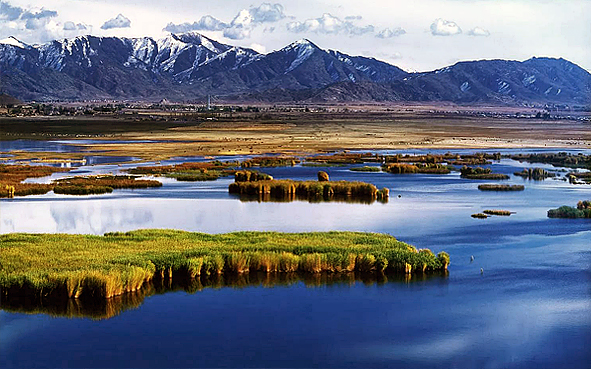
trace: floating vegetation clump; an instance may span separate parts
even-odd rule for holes
[[[474,213],[476,214],[472,214],[471,217],[474,218],[480,219],[484,219],[488,218],[488,215],[484,213]]]
[[[547,215],[551,218],[591,218],[591,201],[587,200],[583,201],[579,201],[576,208],[569,206],[562,206],[557,209],[552,209],[548,211]]]
[[[587,172],[572,172],[567,175],[567,179],[568,178],[570,183],[577,184],[587,184],[591,183],[591,171]]]
[[[505,210],[492,210],[488,209],[490,210],[484,210],[483,213],[488,215],[503,216],[509,216],[512,214],[511,211]]]
[[[527,179],[534,180],[543,180],[547,178],[555,177],[556,175],[557,174],[553,173],[547,171],[542,168],[526,168],[519,172],[515,172],[514,175],[522,177]]]
[[[179,181],[208,181],[217,180],[218,178],[230,175],[236,170],[232,169],[239,165],[238,162],[232,162],[211,161],[207,162],[186,163],[164,166],[144,166],[131,169],[127,171],[132,174],[159,176],[163,176],[175,179]]]
[[[299,158],[288,156],[264,156],[260,157],[254,157],[246,160],[241,163],[242,168],[263,167],[275,167],[290,166],[294,166],[300,162]]]
[[[509,179],[508,175],[496,173],[492,173],[492,169],[488,168],[477,167],[473,168],[473,167],[464,166],[460,169],[461,177],[469,179],[484,180],[504,180]]]
[[[522,191],[526,188],[522,185],[509,185],[489,184],[483,184],[478,186],[478,189],[482,191]]]
[[[139,180],[136,176],[120,175],[116,176],[110,175],[100,175],[96,176],[74,177],[60,179],[55,181],[53,191],[60,194],[81,195],[110,193],[115,189],[138,189],[143,188],[158,187],[163,186],[161,182],[153,180]]]
[[[359,172],[380,172],[381,170],[381,168],[376,166],[364,166],[362,167],[353,167],[349,169],[350,171]]]
[[[9,234],[0,236],[1,246],[0,295],[4,301],[23,296],[103,299],[138,290],[150,280],[192,279],[210,276],[240,274],[252,272],[277,273],[301,272],[306,273],[378,272],[399,274],[430,273],[446,270],[449,263],[449,255],[443,251],[436,255],[431,252],[419,251],[414,247],[385,234],[350,232],[304,233],[242,232],[215,235],[169,230],[142,230],[124,233],[110,233],[100,236],[53,234]]]
[[[47,166],[14,165],[0,164],[0,198],[5,198],[9,197],[33,195],[40,195],[50,192],[53,188],[53,184],[20,183],[27,178],[35,178],[48,176],[54,173],[69,171],[69,168],[59,168]]]

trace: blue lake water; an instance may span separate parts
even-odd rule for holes
[[[507,184],[525,184],[524,192],[480,192],[477,184],[492,182],[461,179],[458,173],[446,175],[394,175],[386,173],[351,172],[347,167],[304,167],[263,169],[276,178],[315,179],[318,170],[326,170],[333,180],[359,180],[390,188],[391,198],[387,204],[311,203],[300,201],[289,203],[243,201],[227,193],[230,177],[211,182],[179,182],[163,178],[163,187],[145,190],[120,190],[108,195],[76,197],[51,194],[0,201],[0,232],[55,232],[99,234],[143,228],[172,228],[212,233],[241,230],[310,231],[339,230],[385,232],[421,248],[450,252],[449,276],[426,279],[396,280],[312,285],[302,282],[271,287],[259,283],[238,288],[209,288],[193,293],[179,291],[149,296],[137,307],[101,321],[0,311],[0,367],[312,367],[499,368],[589,368],[591,356],[591,220],[548,219],[547,210],[591,198],[591,186],[573,185],[560,180],[528,181],[511,174],[525,167],[553,167],[504,160],[492,164],[493,171],[512,175]],[[75,169],[75,174],[119,172],[133,164],[88,166]],[[511,217],[471,218],[470,214],[491,208],[513,210]]]

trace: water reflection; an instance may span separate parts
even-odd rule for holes
[[[39,314],[46,314],[55,317],[78,318],[90,318],[94,320],[108,319],[119,315],[126,311],[137,308],[143,303],[146,298],[155,295],[182,291],[192,294],[208,289],[232,288],[239,289],[261,286],[266,288],[285,287],[301,284],[307,287],[336,286],[353,286],[360,283],[366,286],[393,284],[401,285],[414,283],[429,282],[441,285],[447,283],[448,271],[426,274],[408,274],[360,273],[356,272],[346,273],[266,273],[258,272],[254,273],[233,274],[229,273],[194,279],[180,278],[174,277],[170,279],[156,279],[144,284],[140,290],[128,293],[108,299],[73,299],[26,294],[18,296],[11,294],[9,299],[0,288],[0,309],[14,313]]]

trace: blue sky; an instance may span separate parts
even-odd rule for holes
[[[13,35],[28,43],[41,43],[57,38],[73,37],[81,35],[140,37],[144,36],[163,37],[169,32],[197,31],[221,42],[253,48],[260,52],[269,52],[301,38],[308,38],[323,48],[337,49],[349,54],[374,57],[413,71],[433,70],[462,60],[487,59],[506,59],[523,60],[533,56],[564,57],[591,71],[591,1],[587,0],[405,0],[367,1],[355,0],[300,0],[296,2],[257,2],[237,0],[213,0],[207,1],[173,0],[54,0],[50,1],[12,0],[0,0],[0,39]]]

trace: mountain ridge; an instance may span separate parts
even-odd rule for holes
[[[445,101],[457,103],[479,103],[484,102],[504,104],[538,103],[591,104],[591,74],[577,65],[562,58],[533,57],[524,61],[495,59],[491,60],[463,61],[433,71],[410,73],[388,63],[369,57],[348,55],[337,50],[325,50],[304,38],[264,55],[252,49],[223,44],[196,32],[187,32],[156,39],[149,37],[136,38],[84,36],[53,41],[38,45],[28,45],[13,37],[0,41],[0,91],[24,100],[74,100],[107,99],[191,101],[209,94],[224,96],[239,100],[256,96],[267,101],[353,102],[358,101]]]

